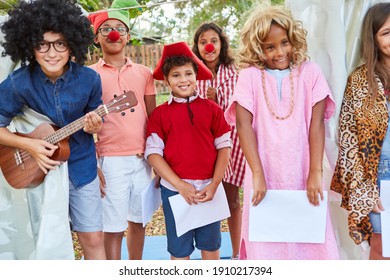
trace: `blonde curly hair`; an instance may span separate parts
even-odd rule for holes
[[[240,33],[240,44],[237,53],[237,62],[239,68],[244,68],[252,66],[262,69],[266,68],[265,61],[265,56],[261,48],[265,40],[269,33],[272,24],[277,24],[287,31],[287,35],[292,47],[292,56],[290,65],[295,67],[310,59],[307,53],[307,45],[306,36],[307,32],[303,27],[301,21],[296,20],[292,17],[291,12],[282,7],[274,6],[264,8],[263,6],[258,6],[250,11],[248,19],[246,20]]]

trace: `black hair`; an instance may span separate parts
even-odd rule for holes
[[[93,42],[93,34],[89,20],[83,14],[81,9],[71,0],[37,0],[28,2],[22,1],[13,7],[8,13],[10,18],[0,27],[5,36],[5,42],[1,42],[4,48],[3,56],[9,55],[14,62],[20,61],[24,67],[28,61],[31,70],[37,64],[34,54],[34,49],[43,38],[44,33],[51,32],[62,34],[69,45],[71,55],[77,63],[83,65],[87,59],[88,48]]]
[[[166,58],[163,65],[162,70],[165,77],[168,77],[169,73],[173,67],[186,65],[187,63],[191,63],[193,67],[195,73],[197,74],[198,70],[198,66],[192,58],[187,56],[181,55],[174,55],[176,56],[171,56]]]
[[[191,63],[195,74],[197,74],[198,70],[198,66],[192,58],[187,56],[181,55],[177,55],[173,56],[170,56],[165,59],[164,62],[162,69],[163,72],[165,77],[167,78],[172,68],[178,66],[183,66],[189,63]],[[187,107],[190,121],[193,126],[194,124],[194,116],[193,112],[190,107],[190,104],[189,97],[187,97]]]
[[[205,62],[201,56],[199,51],[198,46],[199,37],[205,32],[209,30],[211,30],[215,31],[218,35],[221,42],[221,49],[220,53],[219,58],[220,63],[226,65],[230,65],[234,63],[234,59],[230,52],[229,43],[229,41],[226,35],[220,26],[213,22],[207,22],[202,24],[201,24],[196,31],[193,40],[193,44],[192,51],[196,54],[198,58]]]

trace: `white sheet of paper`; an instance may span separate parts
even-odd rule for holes
[[[156,179],[154,178],[151,182],[148,187],[143,190],[141,194],[142,198],[142,213],[143,227],[145,227],[147,223],[151,220],[154,213],[160,206],[162,202],[161,201],[161,192],[160,188],[155,188],[155,183]]]
[[[325,239],[327,200],[327,192],[324,190],[324,199],[319,206],[312,206],[309,202],[305,191],[291,190],[268,190],[266,196],[262,202],[255,207],[251,205],[249,211],[249,240],[260,242],[285,242],[308,243],[324,243]],[[250,192],[252,197],[253,191]]]
[[[383,257],[390,257],[390,181],[388,180],[381,180],[380,195],[381,201],[383,206],[385,210],[381,212],[381,219],[382,239],[382,253]]]
[[[207,202],[189,205],[185,200],[180,194],[169,197],[169,201],[172,209],[175,221],[176,229],[177,236],[179,237],[187,232],[192,229],[198,228],[212,223],[218,221],[222,220],[230,216],[230,212],[225,192],[221,183],[218,187],[213,199]]]

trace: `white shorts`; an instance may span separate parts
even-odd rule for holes
[[[121,232],[127,229],[128,226],[127,221],[138,223],[142,223],[142,205],[141,192],[150,184],[152,177],[151,167],[143,157],[136,156],[107,156],[99,158],[99,165],[104,175],[106,183],[105,196],[102,200],[103,206],[103,232]]]

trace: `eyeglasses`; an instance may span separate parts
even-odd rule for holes
[[[63,52],[67,51],[69,47],[67,42],[66,41],[58,40],[60,41],[51,42],[43,41],[39,42],[37,47],[34,49],[40,53],[45,53],[49,51],[52,45],[57,52]]]
[[[104,28],[99,28],[98,31],[100,32],[102,36],[107,37],[111,31],[116,31],[122,36],[126,35],[127,31],[127,28],[125,27],[114,27],[116,28],[108,27],[102,27]]]

